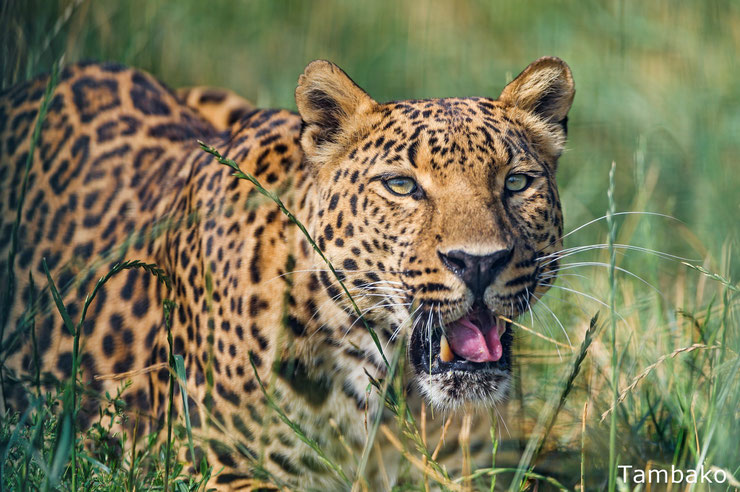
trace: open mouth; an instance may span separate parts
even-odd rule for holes
[[[438,374],[453,371],[476,372],[494,369],[509,370],[511,362],[511,350],[512,334],[508,323],[500,320],[483,305],[476,303],[470,311],[460,318],[441,327],[437,325],[430,337],[423,329],[416,329],[412,336],[411,357],[417,368],[428,374]]]

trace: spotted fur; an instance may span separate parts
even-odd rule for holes
[[[183,104],[194,110],[211,124],[218,131],[227,131],[244,116],[256,109],[254,105],[230,90],[210,87],[199,86],[178,89],[175,94]]]
[[[205,91],[174,93],[147,74],[113,64],[74,65],[65,69],[54,93],[33,159],[14,268],[17,285],[4,335],[15,347],[7,361],[6,381],[27,383],[36,366],[28,338],[25,308],[33,298],[40,369],[47,388],[70,374],[72,342],[50,302],[40,261],[45,257],[73,318],[94,280],[123,258],[156,263],[172,277],[172,291],[139,269],[122,273],[102,287],[83,327],[82,375],[99,391],[114,391],[119,383],[93,376],[140,370],[168,361],[162,304],[168,298],[176,302],[172,328],[175,352],[185,356],[189,408],[198,443],[196,460],[205,453],[215,469],[225,468],[212,485],[225,489],[258,487],[264,477],[291,488],[336,487],[336,478],[267,407],[249,360],[287,415],[348,471],[355,465],[344,446],[359,454],[366,440],[364,421],[379,412],[378,402],[367,394],[367,373],[382,379],[386,370],[376,348],[337,282],[294,224],[270,201],[198,148],[196,138],[210,143],[278,194],[307,228],[334,265],[389,355],[406,342],[414,388],[435,407],[489,406],[503,400],[511,377],[511,327],[503,337],[505,352],[500,362],[471,371],[449,370],[433,373],[423,363],[440,327],[463,316],[477,301],[495,313],[512,318],[525,311],[549,287],[540,257],[560,249],[563,224],[554,172],[566,138],[567,114],[574,92],[570,70],[559,58],[541,58],[506,87],[499,98],[455,98],[377,103],[329,61],[312,62],[300,78],[295,96],[299,112],[256,109],[241,102],[234,118]],[[0,285],[5,285],[9,242],[33,128],[47,79],[42,77],[0,94]],[[136,376],[124,398],[151,430],[162,424],[169,374],[162,368]],[[511,253],[478,298],[440,257],[455,249],[479,256],[504,249]],[[409,196],[397,196],[383,184],[389,176],[413,177],[418,189]],[[529,174],[532,183],[522,193],[508,193],[503,183],[512,172]],[[19,383],[8,391],[8,402],[24,405]],[[95,401],[89,400],[80,416],[84,422],[95,416]],[[391,460],[384,463],[392,481],[395,472]],[[381,479],[372,463],[367,475]],[[29,270],[38,289],[29,289]]]

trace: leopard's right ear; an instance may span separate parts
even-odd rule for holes
[[[317,60],[310,63],[299,78],[295,93],[296,103],[304,124],[301,137],[301,144],[305,154],[313,161],[322,161],[330,157],[333,152],[338,149],[362,122],[362,116],[370,113],[377,104],[367,93],[356,84],[337,66],[325,60]]]
[[[575,95],[575,88],[571,71],[568,65],[562,60],[556,57],[542,57],[532,63],[510,83],[504,89],[498,100],[510,105],[532,113],[548,122],[559,124],[565,129],[568,114]]]

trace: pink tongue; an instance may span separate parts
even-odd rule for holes
[[[470,314],[457,321],[449,327],[446,335],[452,350],[455,354],[469,361],[476,362],[497,361],[501,358],[503,351],[501,343],[499,338],[498,327],[495,323],[490,326],[478,327],[471,319]]]

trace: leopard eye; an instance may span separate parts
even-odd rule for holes
[[[394,177],[383,180],[384,186],[392,193],[399,196],[407,196],[412,194],[417,191],[418,187],[416,183],[412,178],[406,177]]]
[[[531,180],[529,176],[524,174],[510,174],[506,179],[505,186],[508,191],[514,192],[518,192],[522,191],[528,187]]]

